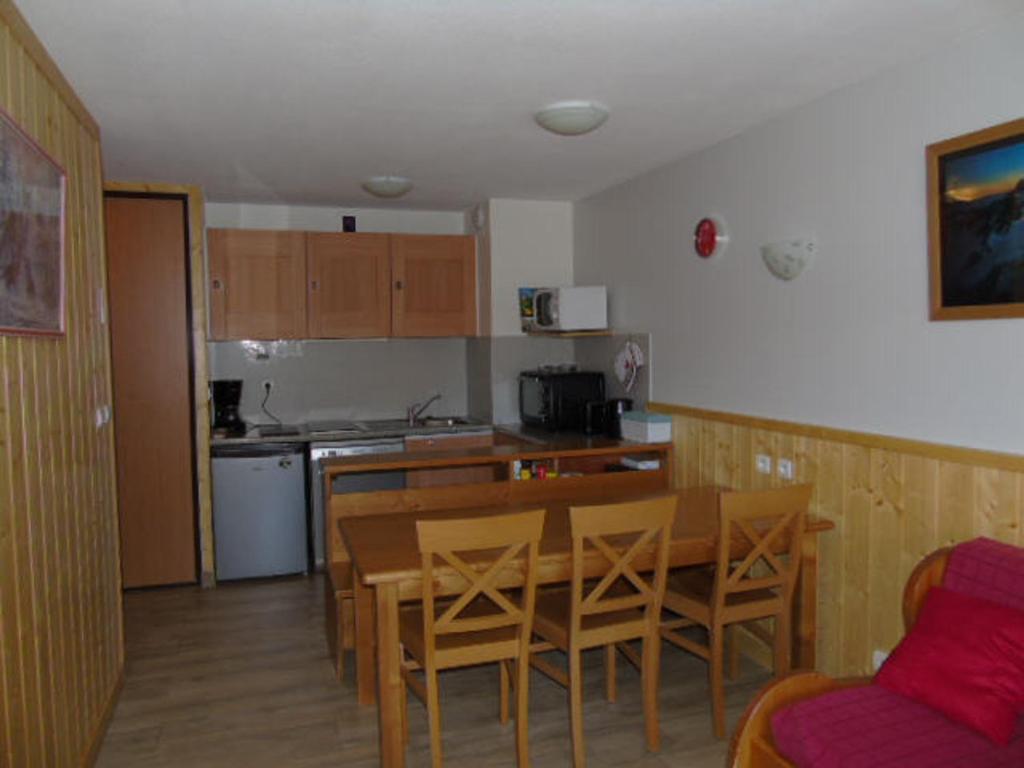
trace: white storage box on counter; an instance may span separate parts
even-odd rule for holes
[[[622,414],[621,421],[621,429],[623,439],[636,442],[651,443],[670,442],[672,438],[672,418],[668,415],[643,411],[627,411]]]

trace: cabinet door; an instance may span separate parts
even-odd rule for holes
[[[391,235],[393,293],[392,300],[392,334],[396,336],[468,336],[476,333],[476,300],[475,241],[471,236]]]
[[[406,470],[406,487],[411,488],[431,487],[496,482],[495,469],[493,465],[439,469]],[[407,452],[444,451],[493,446],[494,442],[494,434],[474,434],[468,435],[455,433],[426,436],[406,436],[405,447]]]
[[[308,233],[307,238],[307,265],[309,281],[308,306],[308,331],[312,338],[370,337],[389,336],[391,331],[391,305],[389,235],[366,233]]]
[[[211,286],[210,291],[211,337],[215,339],[293,339],[306,337],[305,233],[292,231],[225,229],[210,229],[207,234]]]

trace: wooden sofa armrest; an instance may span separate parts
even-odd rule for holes
[[[792,764],[776,751],[771,732],[771,716],[776,712],[796,702],[843,688],[868,684],[871,678],[854,678],[834,679],[818,673],[805,671],[793,673],[770,683],[759,692],[748,706],[731,740],[729,755],[726,765],[732,768],[792,768]]]

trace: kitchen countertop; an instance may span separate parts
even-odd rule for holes
[[[409,436],[425,436],[447,434],[484,434],[492,432],[494,428],[491,424],[475,419],[465,419],[465,423],[408,427],[402,424],[400,419],[361,420],[353,419],[354,423],[361,425],[361,429],[332,432],[310,432],[307,424],[285,425],[298,428],[298,434],[260,436],[257,431],[258,425],[252,425],[244,436],[221,437],[214,436],[211,440],[211,447],[234,445],[284,443],[354,442],[391,438],[403,438]]]
[[[641,454],[651,452],[664,453],[672,450],[672,443],[641,443],[573,433],[545,433],[549,440],[540,443],[537,439],[504,442],[486,447],[378,454],[328,458],[322,464],[329,475],[348,472],[403,468],[413,468],[437,466],[468,466],[499,463],[517,459],[532,460],[557,456],[564,458],[575,456],[612,456],[633,453]],[[503,434],[509,434],[504,427],[497,431]]]

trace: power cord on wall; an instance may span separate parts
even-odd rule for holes
[[[273,386],[272,381],[264,381],[263,383],[265,394],[261,404],[261,409],[265,415],[274,421],[278,425],[282,424],[281,420],[268,410],[266,406],[270,396]]]

